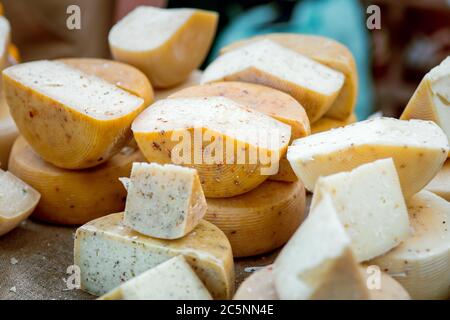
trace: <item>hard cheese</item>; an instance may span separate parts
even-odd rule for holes
[[[206,200],[196,170],[170,164],[162,165],[154,163],[134,163],[132,169],[130,178],[126,180],[128,194],[126,202],[124,217],[124,224],[141,233],[153,237],[163,239],[177,239],[183,237],[194,229],[206,213]]]
[[[323,117],[316,122],[311,126],[311,133],[313,134],[322,132],[330,130],[337,128],[346,126],[353,123],[357,122],[357,119],[356,114],[352,113],[347,119],[342,120],[338,120],[333,118],[327,117]]]
[[[230,299],[234,290],[234,267],[231,247],[227,238],[220,230],[209,222],[203,221],[190,233],[182,239],[174,240],[162,240],[141,235],[126,227],[123,223],[123,214],[117,213],[92,221],[78,229],[76,233],[74,257],[75,262],[81,269],[81,285],[84,290],[95,295],[102,295],[113,289],[122,283],[178,255],[183,255],[214,298],[219,299]]]
[[[287,156],[294,171],[303,182],[308,190],[313,191],[317,178],[339,172],[352,170],[362,164],[379,159],[392,158],[396,166],[405,198],[409,197],[421,190],[438,172],[447,157],[448,149],[448,141],[443,131],[431,121],[413,120],[407,121],[390,118],[379,118],[363,121],[333,130],[316,134],[296,140],[289,148]]]
[[[12,146],[19,133],[16,126],[14,121],[10,115],[8,106],[3,93],[1,93],[0,96],[0,164],[2,169],[6,169],[8,165],[9,157]]]
[[[450,160],[447,160],[444,164],[442,168],[433,179],[425,188],[427,190],[432,192],[450,202]]]
[[[10,41],[11,36],[10,35],[11,29],[9,21],[4,17],[0,15],[0,70],[2,70],[9,65],[9,61],[8,61]],[[1,85],[0,83],[0,87],[1,89]]]
[[[155,101],[165,99],[175,93],[189,87],[195,86],[200,84],[201,77],[202,75],[202,71],[200,70],[194,70],[185,81],[178,85],[177,86],[164,89],[159,89],[155,91]]]

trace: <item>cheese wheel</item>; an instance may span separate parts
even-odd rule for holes
[[[428,184],[441,168],[447,156],[449,148],[446,134],[436,125],[431,121],[413,120],[406,121],[390,118],[377,118],[370,120],[363,121],[340,128],[316,134],[296,140],[289,148],[287,156],[294,171],[309,191],[313,190],[316,182],[319,177],[339,172],[352,170],[362,164],[385,158],[393,158],[400,180],[405,200],[419,191]]]
[[[40,193],[9,172],[6,172],[0,169],[0,237],[13,229],[22,221],[28,218],[38,203],[40,198]]]
[[[132,125],[134,136],[140,148],[149,162],[166,163],[173,163],[195,168],[198,172],[203,189],[206,197],[217,198],[230,197],[250,191],[266,180],[269,175],[275,174],[278,170],[279,159],[285,154],[290,138],[291,127],[264,114],[247,108],[230,99],[222,97],[207,97],[205,98],[179,98],[159,100],[139,115]]]
[[[312,123],[311,129],[311,133],[313,134],[322,132],[337,128],[346,126],[353,123],[357,122],[357,119],[356,114],[352,113],[347,119],[343,120],[339,120],[328,117],[323,117],[313,124]]]
[[[207,67],[203,74],[201,82],[204,83],[222,81],[240,81],[261,84],[286,92],[299,101],[305,109],[311,123],[315,122],[327,112],[337,97],[344,83],[345,78],[343,74],[317,62],[295,51],[280,45],[273,41],[266,39],[251,43],[221,55]]]
[[[118,179],[123,176],[129,176],[133,162],[144,160],[142,155],[138,150],[127,147],[105,163],[95,168],[75,171],[58,168],[44,161],[33,151],[31,146],[20,136],[13,146],[9,166],[9,170],[41,193],[42,198],[33,215],[37,219],[53,223],[68,225],[78,225],[107,214],[113,213],[124,209],[125,205],[126,192]]]
[[[425,188],[427,190],[434,193],[448,201],[450,201],[450,160],[447,160],[444,164],[442,168],[433,179]]]
[[[50,61],[34,61],[10,67],[3,71],[3,80],[6,98],[12,115],[21,133],[43,159],[59,167],[69,169],[77,169],[93,167],[106,161],[122,149],[131,138],[131,123],[140,111],[145,107],[144,100],[121,89],[99,78],[89,75],[60,62]]]
[[[91,221],[77,230],[75,239],[74,254],[75,265],[79,266],[81,270],[81,285],[82,289],[94,295],[102,295],[113,289],[122,283],[176,256],[182,255],[193,269],[215,299],[230,299],[234,291],[234,267],[231,247],[228,240],[221,230],[212,224],[203,220],[193,231],[183,238],[175,240],[164,240],[144,236],[126,227],[123,223],[123,213],[117,213]]]
[[[230,198],[219,199],[207,198],[207,213],[205,219],[216,225],[227,235],[233,249],[233,256],[238,257],[251,256],[266,253],[286,243],[304,219],[305,215],[305,190],[300,181],[293,183],[266,181],[257,188],[247,193]]]
[[[161,89],[155,90],[155,101],[165,99],[171,95],[181,90],[200,84],[200,80],[202,75],[202,71],[200,70],[194,70],[186,80],[177,86],[165,89]]]
[[[346,46],[332,39],[320,36],[299,34],[275,33],[253,37],[233,43],[221,49],[221,55],[260,40],[268,39],[308,57],[332,69],[339,71],[345,75],[345,82],[338,96],[330,108],[325,114],[326,117],[334,118],[340,120],[344,120],[351,116],[355,106],[358,90],[358,78],[355,60],[351,52]]]
[[[192,9],[164,9],[147,6],[140,6],[135,9],[116,24],[111,30],[108,38],[111,51],[114,59],[133,65],[145,73],[156,88],[167,88],[181,83],[187,79],[192,71],[200,66],[208,53],[216,31],[218,16],[215,12]]]
[[[388,273],[403,285],[413,299],[450,299],[450,203],[429,191],[421,191],[415,195],[407,202],[411,224],[412,234],[398,246],[384,255],[374,259],[369,263],[377,265],[383,270]]]

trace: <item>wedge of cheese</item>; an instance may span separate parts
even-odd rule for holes
[[[282,46],[271,40],[261,40],[231,51],[220,56],[206,68],[203,74],[201,82],[204,83],[222,81],[240,81],[261,84],[286,92],[300,102],[305,109],[311,123],[315,122],[327,112],[337,97],[344,83],[345,78],[343,74],[325,66],[295,51]]]
[[[280,158],[285,154],[290,139],[291,127],[259,112],[250,109],[230,99],[222,97],[207,97],[203,98],[183,98],[159,100],[139,115],[132,125],[134,136],[140,148],[149,162],[166,163],[173,163],[196,168],[206,197],[218,198],[235,196],[249,191],[255,188],[271,175],[277,173]]]
[[[116,24],[111,30],[108,38],[111,51],[114,59],[133,65],[143,71],[149,78],[152,84],[158,88],[167,88],[178,84],[186,80],[192,71],[200,66],[208,53],[214,37],[219,16],[215,12],[184,8],[170,9],[163,9],[147,6],[140,6],[135,9]]]
[[[447,160],[444,164],[442,168],[438,173],[425,188],[427,190],[434,193],[448,201],[450,201],[450,160]]]
[[[408,213],[402,193],[398,176],[393,161],[389,158],[362,165],[350,172],[344,172],[320,178],[317,182],[312,201],[311,209],[320,204],[322,198],[326,197],[331,199],[340,220],[352,241],[352,247],[358,261],[366,261],[384,253],[396,246],[409,236],[409,224]]]
[[[6,172],[0,169],[0,237],[13,229],[22,221],[28,218],[38,203],[41,195],[37,191],[9,172]]]
[[[11,29],[9,21],[4,17],[0,15],[0,70],[2,70],[10,64],[9,59],[8,61],[9,51],[8,51],[10,44],[10,40],[11,36],[10,35]],[[1,87],[1,82],[0,84],[0,89]]]
[[[415,195],[407,202],[411,224],[412,234],[398,246],[384,255],[374,259],[369,263],[377,265],[383,270],[388,273],[404,286],[413,299],[450,299],[450,203],[429,191],[421,191]]]
[[[23,138],[19,137],[12,148],[9,166],[10,171],[42,194],[41,199],[32,216],[43,221],[65,225],[79,225],[105,215],[123,210],[125,206],[126,193],[118,179],[123,176],[129,176],[133,162],[145,160],[143,156],[138,150],[129,147],[125,147],[111,159],[95,168],[75,171],[58,168],[46,162],[33,151],[31,147]]]
[[[401,119],[420,119],[433,121],[439,125],[450,139],[450,55],[439,65],[434,68],[424,76],[418,87],[411,98],[401,116]]]
[[[130,178],[125,181],[128,192],[124,216],[124,224],[142,234],[161,239],[177,239],[183,237],[194,229],[206,213],[206,200],[196,170],[171,164],[161,165],[154,163],[134,163],[132,169]]]
[[[227,235],[232,247],[234,257],[252,256],[269,252],[281,246],[286,243],[306,216],[305,190],[301,182],[290,183],[271,181],[266,181],[257,188],[247,193],[234,197],[221,199],[207,198],[207,213],[205,219],[216,225]]]
[[[202,75],[202,71],[200,70],[194,70],[185,81],[178,85],[174,87],[163,89],[159,89],[155,91],[155,101],[165,99],[173,94],[186,88],[192,87],[200,84],[201,77]]]
[[[363,121],[330,131],[320,133],[296,140],[289,148],[287,156],[295,173],[303,182],[308,190],[313,191],[317,178],[339,172],[352,170],[362,164],[385,158],[393,158],[400,180],[403,193],[406,199],[421,190],[438,173],[447,157],[448,149],[448,142],[444,132],[431,121],[413,120],[407,121],[390,118],[375,118],[377,119]]]
[[[211,300],[212,298],[210,294],[201,281],[186,261],[183,256],[176,256],[137,276],[119,286],[105,295],[99,298],[99,300]]]
[[[231,247],[228,240],[221,230],[210,223],[203,221],[190,233],[182,239],[174,240],[164,240],[148,237],[135,232],[124,225],[122,213],[117,213],[92,221],[78,229],[76,233],[74,253],[75,264],[81,268],[81,285],[83,290],[95,295],[102,295],[118,286],[122,283],[176,256],[182,255],[193,269],[215,299],[230,299],[234,291],[234,267]]]
[[[3,71],[3,79],[6,98],[12,115],[20,132],[42,158],[58,167],[69,169],[77,169],[93,167],[106,161],[124,147],[131,138],[130,124],[145,106],[143,99],[129,93],[99,78],[84,73],[61,62],[41,61],[36,61],[9,67]]]
[[[338,120],[333,118],[327,117],[323,117],[316,122],[311,126],[311,133],[313,134],[322,132],[337,128],[343,127],[353,123],[357,122],[357,119],[356,114],[352,113],[347,119],[343,120]]]
[[[352,250],[352,242],[340,220],[337,212],[330,197],[325,194],[312,210],[307,218],[282,250],[274,263],[274,275],[276,291],[281,299],[312,300],[318,299],[323,300],[346,299],[368,299],[368,291],[363,278],[359,270],[359,266]]]

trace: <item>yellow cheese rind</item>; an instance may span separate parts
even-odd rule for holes
[[[178,85],[177,86],[165,89],[161,89],[155,90],[155,101],[162,100],[160,99],[165,99],[170,96],[184,89],[194,86],[199,85],[201,80],[202,72],[201,70],[194,70],[185,81]]]
[[[352,113],[347,119],[343,120],[339,120],[328,117],[323,117],[313,124],[312,123],[311,130],[311,134],[314,134],[326,131],[337,128],[343,127],[350,124],[357,122],[357,119],[356,114]]]
[[[207,199],[207,212],[205,219],[219,227],[227,235],[233,249],[233,257],[240,257],[251,256],[266,253],[286,243],[301,223],[305,217],[305,190],[300,181],[293,183],[266,181],[257,188],[247,193],[234,197],[222,199]]]
[[[143,161],[144,157],[138,150],[127,147],[105,163],[95,168],[75,171],[58,168],[46,162],[35,153],[30,145],[20,136],[13,146],[9,166],[9,170],[41,193],[42,197],[33,215],[37,219],[48,222],[66,225],[79,225],[108,214],[123,210],[125,206],[126,192],[117,178],[124,176],[129,176],[133,162]]]
[[[327,117],[343,120],[347,119],[353,112],[356,102],[358,90],[358,77],[355,60],[352,54],[346,46],[334,40],[324,37],[311,35],[293,34],[281,34],[273,33],[254,37],[233,43],[221,49],[220,53],[223,54],[256,41],[267,39],[277,42],[279,44],[306,56],[324,65],[341,72],[345,75],[345,82],[338,96],[325,115]]]
[[[434,193],[448,201],[450,201],[450,160],[447,160],[444,164],[442,168],[437,174],[424,189]]]
[[[122,222],[123,214],[117,213],[92,221],[78,229],[76,233],[74,252],[75,264],[81,268],[81,286],[83,290],[95,295],[102,295],[113,289],[125,281],[178,255],[182,254],[215,299],[230,299],[234,291],[234,266],[231,248],[228,240],[221,230],[212,224],[204,220],[189,234],[183,238],[175,240],[163,240],[144,236],[127,228]]]
[[[110,30],[109,39],[110,48],[114,59],[133,65],[144,72],[156,88],[167,88],[181,83],[189,77],[190,73],[201,65],[209,50],[215,34],[219,16],[215,12],[190,9],[163,9],[148,7],[138,7]],[[130,22],[142,14],[150,23],[153,16],[159,15],[162,10],[166,16],[166,23],[175,23],[180,19],[186,19],[176,31],[156,47],[144,49],[138,49],[127,47],[116,37],[119,32],[134,32],[137,28],[133,30],[127,29]],[[145,30],[142,25],[140,32],[152,33],[152,30]]]

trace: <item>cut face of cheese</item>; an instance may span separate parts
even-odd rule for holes
[[[300,181],[293,183],[288,183],[272,181],[266,181],[257,188],[247,193],[234,197],[222,199],[207,198],[207,213],[205,219],[219,227],[227,236],[230,241],[235,257],[251,256],[266,253],[286,243],[304,219],[305,215],[305,190]]]
[[[221,97],[208,97],[204,98],[189,98],[167,99],[158,101],[139,115],[132,125],[134,136],[140,148],[149,162],[166,163],[173,163],[196,168],[206,197],[229,197],[241,194],[251,190],[266,180],[268,176],[277,172],[280,158],[285,154],[290,138],[291,127],[259,112],[250,109],[227,98]]]
[[[33,151],[31,147],[21,136],[13,145],[9,166],[9,170],[42,194],[41,199],[32,216],[43,221],[66,225],[79,225],[105,215],[123,210],[125,206],[126,192],[118,179],[122,176],[129,176],[133,162],[145,160],[140,151],[126,146],[117,154],[105,163],[91,169],[72,171],[58,168],[46,162]]]
[[[356,114],[352,113],[347,119],[343,120],[339,120],[328,117],[323,117],[316,122],[311,126],[311,133],[313,134],[322,132],[337,128],[343,127],[353,123],[357,122],[357,119]]]
[[[200,70],[194,70],[186,80],[180,84],[174,87],[164,89],[160,89],[155,91],[155,101],[165,99],[175,93],[189,87],[195,86],[200,84],[201,77],[202,75],[202,71]]]
[[[377,265],[383,270],[388,273],[403,285],[413,299],[450,299],[450,231],[449,227],[450,221],[450,203],[429,191],[422,191],[415,195],[407,202],[411,224],[412,234],[398,246],[384,255],[373,260],[369,263]]]
[[[442,168],[438,173],[425,188],[427,190],[434,193],[448,201],[450,201],[450,160],[447,160],[444,164]]]
[[[406,199],[421,190],[439,171],[447,157],[448,149],[448,143],[447,138],[442,130],[431,121],[411,120],[407,121],[390,118],[378,118],[376,119],[363,121],[333,130],[316,134],[296,140],[289,148],[287,156],[295,173],[303,182],[308,190],[312,191],[318,178],[339,172],[352,170],[362,164],[385,158],[393,158],[400,180],[403,193]]]
[[[317,183],[311,205],[313,209],[321,200],[325,196],[330,198],[341,222],[352,241],[352,247],[356,257],[360,261],[365,261],[384,253],[397,245],[409,236],[409,223],[407,210],[401,190],[397,173],[392,159],[385,159],[362,165],[350,172],[344,172],[320,178]]]
[[[28,218],[28,217],[33,211],[40,199],[40,194],[31,187],[9,172],[6,172],[0,169],[0,237],[13,229],[22,221]]]
[[[183,257],[184,256],[176,256],[139,275],[124,283],[120,286],[107,294],[98,299],[102,300],[211,300],[212,298],[210,294],[201,281]]]
[[[327,112],[339,93],[344,83],[344,75],[292,50],[284,47],[270,40],[261,40],[247,45],[219,56],[204,72],[202,78],[202,83],[222,81],[240,81],[261,84],[286,92],[299,101],[305,109],[311,123],[316,121]]]
[[[165,165],[141,163],[134,163],[130,177],[126,183],[128,193],[124,216],[125,225],[143,234],[153,237],[164,239],[177,239],[183,237],[194,229],[206,213],[206,202],[196,170],[169,164]]]
[[[122,283],[176,256],[182,255],[193,269],[215,299],[230,299],[234,289],[234,267],[231,247],[227,238],[219,229],[210,223],[203,221],[190,233],[183,238],[176,240],[163,240],[144,236],[130,229],[123,224],[123,214],[117,213],[90,222],[77,230],[75,242],[75,264],[81,268],[81,285],[84,290],[95,295],[102,295],[118,286]]]
[[[8,60],[8,54],[9,56],[8,50],[10,43],[10,33],[11,29],[9,21],[4,17],[0,15],[0,70],[2,70],[6,67],[7,67],[9,63]],[[0,86],[1,88],[1,83]]]
[[[111,30],[108,38],[112,54],[115,59],[132,65],[143,71],[149,78],[152,84],[158,88],[167,88],[178,84],[186,80],[191,72],[200,66],[208,53],[214,37],[218,20],[218,16],[215,12],[191,9],[163,9],[147,6],[139,6],[116,24]]]
[[[77,169],[93,167],[104,162],[121,150],[131,138],[131,123],[140,111],[145,107],[144,100],[121,89],[99,78],[88,75],[61,62],[39,61],[20,64],[3,70],[3,79],[6,98],[12,115],[20,132],[42,158],[56,166],[68,169]]]

